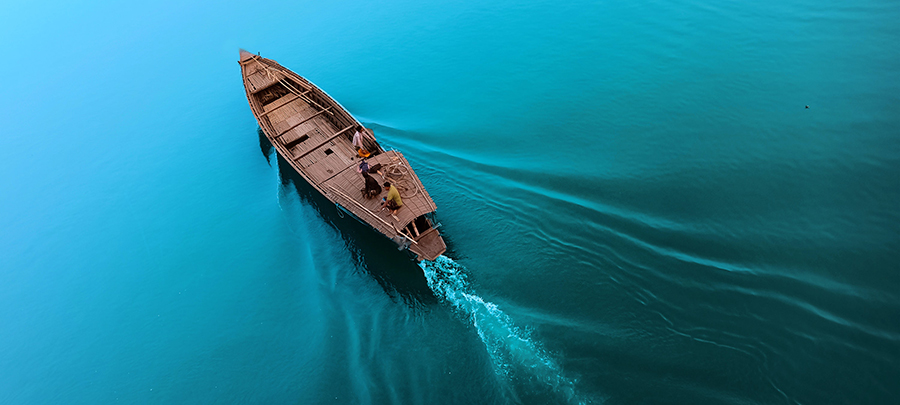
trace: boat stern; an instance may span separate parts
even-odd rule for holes
[[[417,255],[419,260],[426,260],[430,261],[434,260],[446,251],[446,245],[437,229],[432,228],[420,234],[415,240],[416,243],[410,245],[409,250]]]

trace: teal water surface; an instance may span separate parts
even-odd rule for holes
[[[623,2],[533,0],[481,2],[92,2],[13,2],[0,6],[0,31],[5,57],[0,114],[0,404],[176,403],[523,404],[567,403],[654,404],[886,404],[900,396],[900,95],[900,5],[890,1],[699,2],[694,0]],[[273,59],[322,87],[376,134],[383,145],[403,151],[434,199],[449,248],[444,259],[418,265],[369,229],[342,215],[271,151],[247,105],[237,62],[240,47]]]

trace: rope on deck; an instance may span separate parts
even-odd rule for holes
[[[414,187],[412,194],[405,196],[401,195],[402,198],[412,198],[418,194],[420,188],[417,181],[412,180],[408,180],[404,178],[413,170],[402,162],[399,156],[393,156],[390,163],[384,168],[384,177],[390,179],[393,184],[398,184],[398,192],[401,187],[399,186],[403,184],[403,190],[406,191],[410,190],[408,183],[412,183]],[[399,153],[395,149],[390,149],[393,151]]]

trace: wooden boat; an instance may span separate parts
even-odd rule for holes
[[[341,105],[312,83],[272,60],[241,50],[239,60],[246,94],[252,111],[264,133],[280,155],[313,187],[343,210],[392,240],[402,249],[412,252],[418,260],[434,260],[447,249],[435,225],[434,213],[436,206],[404,156],[396,150],[385,150],[379,145],[370,129],[364,129],[360,134],[363,152],[353,145],[353,138],[360,124]],[[365,159],[370,167],[382,166],[379,172],[371,175],[381,184],[388,181],[399,189],[403,205],[394,216],[386,209],[382,210],[382,197],[387,195],[386,189],[376,198],[364,198],[363,191],[366,182],[357,169],[362,158],[367,153],[371,154]]]

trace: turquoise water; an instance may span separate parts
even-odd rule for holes
[[[879,404],[896,402],[900,377],[900,89],[900,5],[891,1],[669,2],[282,2],[185,4],[181,2],[9,3],[0,6],[0,32],[5,57],[0,114],[0,404],[170,403],[527,404],[561,403],[656,404]],[[438,262],[418,266],[369,229],[342,216],[271,152],[248,107],[237,62],[240,46],[275,60],[316,83],[373,130],[384,145],[403,151],[435,200],[449,252]]]

